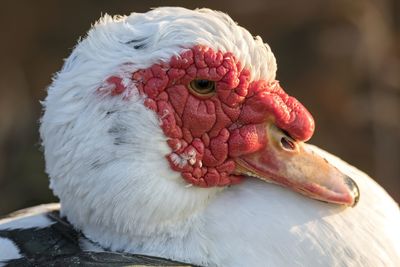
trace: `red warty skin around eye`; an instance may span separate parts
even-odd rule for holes
[[[189,183],[200,187],[223,186],[239,183],[244,177],[232,174],[236,168],[234,158],[263,150],[268,142],[264,128],[265,122],[270,121],[299,141],[306,141],[312,136],[314,129],[314,121],[309,112],[294,98],[287,95],[276,81],[269,82],[264,80],[250,81],[250,69],[243,68],[241,64],[232,53],[217,51],[204,46],[196,46],[186,50],[179,56],[172,57],[169,63],[156,64],[147,69],[139,70],[131,74],[130,78],[140,92],[145,98],[145,106],[154,111],[160,119],[163,132],[168,138],[168,144],[173,152],[166,156],[172,169],[181,173],[182,177]],[[200,96],[189,90],[189,83],[196,79],[210,80],[215,82],[215,92],[210,95]],[[121,77],[111,75],[106,81],[112,88],[109,94],[113,96],[121,94],[126,90]]]

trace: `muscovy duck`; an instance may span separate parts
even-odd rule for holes
[[[400,266],[400,208],[387,193],[367,175],[317,147],[303,143],[311,138],[315,124],[309,112],[294,98],[287,95],[276,79],[276,60],[268,45],[238,25],[227,14],[207,9],[190,10],[174,7],[164,7],[141,14],[101,18],[75,48],[48,90],[40,130],[51,188],[60,201],[61,208],[57,204],[41,206],[14,214],[0,221],[0,261],[4,264],[74,264],[121,265],[130,263],[175,265],[183,263],[207,266]]]

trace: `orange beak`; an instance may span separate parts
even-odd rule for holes
[[[271,123],[266,123],[259,126],[266,130],[257,138],[263,139],[262,142],[266,143],[262,150],[236,158],[237,166],[235,172],[239,174],[258,178],[265,181],[275,183],[287,187],[308,197],[322,201],[327,202],[351,206],[355,206],[358,202],[360,193],[357,184],[349,177],[330,164],[323,158],[316,154],[303,143],[295,140],[290,137]]]

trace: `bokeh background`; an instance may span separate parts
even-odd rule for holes
[[[273,0],[173,1],[113,1],[99,0],[39,1],[4,0],[0,5],[0,215],[23,207],[56,200],[48,188],[48,179],[44,171],[44,162],[38,134],[38,122],[41,115],[40,100],[46,96],[46,88],[51,82],[52,75],[61,68],[64,59],[68,56],[79,37],[85,35],[91,24],[103,14],[128,14],[132,12],[144,12],[153,7],[169,5],[192,8],[207,7],[227,12],[236,21],[255,35],[260,35],[272,48],[278,61],[278,78],[288,93],[298,98],[314,115],[316,122],[316,132],[311,142],[337,155],[371,175],[399,202],[400,198],[400,0],[367,0],[363,1],[339,0]]]

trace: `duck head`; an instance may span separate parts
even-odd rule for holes
[[[206,207],[213,197],[230,186],[238,186],[244,179],[258,179],[280,185],[311,198],[342,205],[352,206],[356,204],[359,196],[357,185],[348,177],[310,150],[304,142],[310,139],[314,131],[313,117],[300,102],[286,94],[276,79],[276,62],[269,46],[235,23],[225,14],[207,9],[191,10],[180,8],[158,8],[146,13],[120,17],[104,16],[75,48],[62,69],[55,77],[43,104],[45,109],[40,128],[45,154],[47,171],[51,179],[51,188],[60,199],[63,212],[71,222],[90,236],[104,226],[109,226],[122,233],[140,229],[141,233],[155,233],[163,222],[173,223]]]

